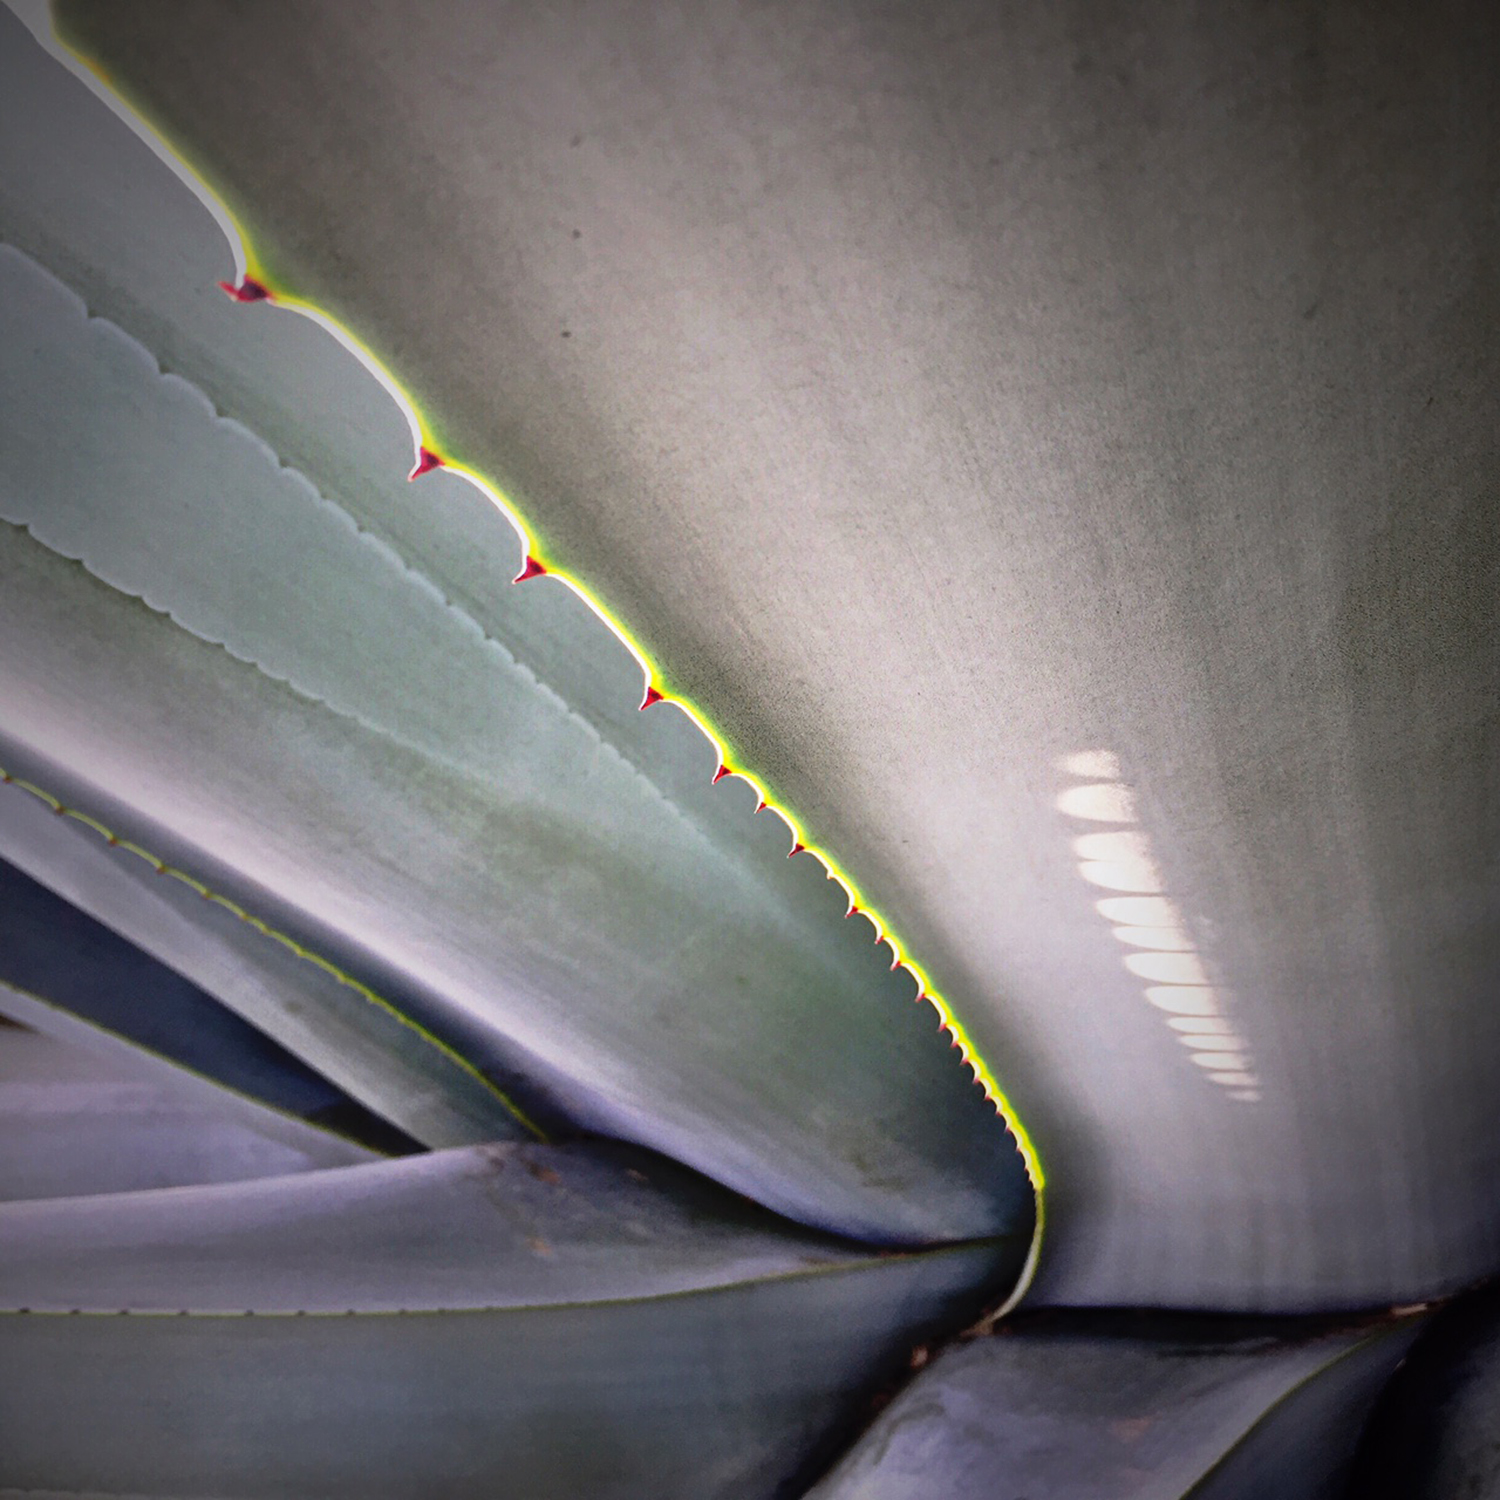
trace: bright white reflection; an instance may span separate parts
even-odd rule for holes
[[[1238,1036],[1228,1032],[1222,1034],[1194,1032],[1187,1034],[1178,1034],[1177,1040],[1190,1048],[1205,1051],[1241,1051],[1245,1045]]]
[[[1180,929],[1164,927],[1116,927],[1112,934],[1123,944],[1162,951],[1192,951],[1193,945],[1187,934]]]
[[[1079,870],[1084,879],[1095,885],[1108,890],[1149,893],[1162,890],[1162,880],[1159,872],[1149,860],[1135,861],[1088,861],[1080,864]]]
[[[1134,800],[1128,788],[1116,783],[1096,783],[1067,789],[1058,796],[1056,804],[1059,810],[1078,819],[1103,822],[1134,823],[1135,819]]]
[[[1182,930],[1182,917],[1173,902],[1163,896],[1108,897],[1096,903],[1096,908],[1108,921],[1129,926],[1162,927]]]
[[[1080,875],[1093,885],[1125,894],[1099,899],[1095,909],[1112,924],[1113,935],[1124,947],[1141,950],[1122,954],[1122,965],[1135,976],[1155,982],[1144,990],[1146,1000],[1164,1013],[1177,1038],[1213,1082],[1238,1089],[1231,1097],[1244,1102],[1259,1102],[1260,1095],[1244,1042],[1220,1013],[1220,1001],[1177,905],[1164,894],[1164,881],[1145,831],[1137,826],[1081,833],[1072,842]],[[1087,784],[1065,788],[1056,798],[1057,810],[1082,822],[1132,824],[1137,820],[1135,794],[1121,779],[1118,758],[1107,750],[1089,750],[1066,756],[1060,764],[1070,775],[1090,779]]]
[[[1071,754],[1062,760],[1062,768],[1068,773],[1078,777],[1118,779],[1121,773],[1118,757],[1108,750],[1092,750]]]
[[[1191,1054],[1191,1061],[1206,1069],[1231,1069],[1242,1070],[1248,1068],[1248,1059],[1241,1054],[1229,1052],[1205,1052]]]
[[[1152,857],[1149,842],[1139,829],[1090,832],[1073,839],[1073,849],[1078,858],[1085,861],[1151,861]]]
[[[1147,1000],[1158,1008],[1178,1015],[1191,1016],[1213,1016],[1219,1014],[1220,1009],[1215,991],[1209,987],[1197,987],[1162,985],[1147,988],[1144,993]]]
[[[1138,977],[1163,983],[1191,986],[1206,986],[1208,978],[1196,953],[1190,952],[1164,953],[1163,952],[1129,953],[1123,957],[1124,966]]]

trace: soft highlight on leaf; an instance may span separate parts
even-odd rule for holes
[[[174,652],[172,628],[195,641],[198,685],[178,680],[172,745],[152,745],[138,682],[118,694],[103,677],[29,690],[10,728],[19,755],[65,768],[84,796],[125,808],[123,835],[156,849],[250,910],[256,890],[269,890],[342,970],[373,961],[430,991],[432,1030],[479,1023],[537,1065],[557,1104],[582,1124],[644,1139],[806,1219],[881,1239],[977,1234],[1034,1219],[1025,1168],[957,1064],[966,1046],[956,1024],[934,1032],[928,1008],[902,1003],[931,989],[919,973],[889,980],[848,910],[866,903],[814,861],[773,856],[767,827],[711,778],[722,757],[685,707],[678,762],[661,770],[634,749],[676,729],[617,731],[629,669],[590,615],[537,656],[564,691],[537,677],[465,601],[427,575],[445,543],[424,539],[421,565],[366,528],[345,478],[399,443],[404,397],[345,332],[265,306],[238,308],[213,287],[217,234],[196,229],[164,259],[127,245],[141,219],[26,161],[10,193],[26,253],[7,267],[37,293],[18,300],[40,336],[26,341],[40,362],[15,375],[17,397],[91,384],[97,431],[76,455],[35,429],[20,460],[28,475],[6,513],[57,554],[111,584],[138,653]],[[107,150],[131,159],[144,193],[177,200],[152,225],[185,218],[179,183],[86,96],[56,137],[61,164],[82,131],[105,139],[74,158],[86,177]],[[408,486],[409,458],[382,468],[408,497],[436,487],[440,538],[455,495],[475,493],[445,452]],[[66,476],[73,460],[142,523],[136,536],[99,522],[106,512]],[[255,731],[211,746],[195,736],[247,698],[260,699]],[[270,724],[284,710],[302,722],[278,753],[309,782],[306,790],[276,784]],[[304,472],[283,462],[288,428],[320,427]],[[112,726],[108,747],[70,716],[83,694]],[[532,590],[594,602],[585,588],[550,571]],[[48,300],[37,256],[60,267],[74,292]],[[325,880],[315,856],[330,839],[349,855]],[[690,755],[712,761],[685,794],[675,780]],[[305,408],[262,420],[291,389],[308,395]],[[273,449],[224,415],[242,413],[277,438]],[[274,525],[242,526],[247,493]],[[305,733],[345,742],[329,761]],[[130,595],[177,623],[158,630]],[[170,780],[147,787],[162,756],[173,758]],[[29,538],[10,532],[6,550],[31,557]],[[265,314],[262,329],[220,332]],[[289,585],[299,610],[276,603]]]
[[[279,1183],[0,1208],[0,1275],[11,1311],[0,1315],[0,1485],[152,1494],[227,1493],[253,1500],[294,1494],[515,1496],[765,1500],[794,1491],[800,1472],[914,1342],[954,1326],[1015,1272],[1026,1238],[887,1257],[788,1225],[659,1158],[613,1146],[512,1146],[450,1151]]]

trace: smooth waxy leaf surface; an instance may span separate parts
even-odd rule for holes
[[[0,1421],[13,1437],[0,1460],[0,1485],[93,1488],[156,1495],[421,1495],[773,1497],[916,1340],[971,1313],[989,1289],[1015,1275],[1025,1238],[885,1257],[786,1224],[660,1158],[614,1146],[508,1146],[461,1149],[280,1182],[8,1207],[0,1211],[0,1281],[12,1312],[0,1318]]]
[[[677,752],[646,772],[611,730],[639,701],[638,668],[602,626],[585,620],[599,668],[550,683],[519,658],[496,621],[469,613],[445,578],[365,528],[359,506],[344,503],[368,456],[402,446],[403,420],[371,376],[319,330],[276,308],[216,309],[281,320],[290,352],[257,365],[256,344],[209,341],[197,311],[227,268],[211,220],[162,268],[140,253],[101,263],[98,253],[146,221],[154,194],[182,203],[182,186],[84,91],[55,69],[45,102],[66,121],[40,148],[62,152],[46,174],[31,160],[6,191],[25,251],[4,251],[6,340],[0,374],[14,426],[2,513],[8,657],[6,734],[16,755],[68,777],[86,801],[117,808],[122,832],[251,908],[267,899],[343,970],[377,964],[426,997],[417,1021],[438,1033],[478,1027],[574,1119],[655,1145],[806,1221],[887,1240],[972,1236],[1029,1222],[1032,1196],[1017,1152],[906,977],[890,975],[864,921],[844,921],[845,895],[752,815],[746,788],[711,787],[712,753],[684,720]],[[241,423],[256,414],[237,397],[299,361],[310,337],[324,342],[315,367],[337,369],[299,419],[316,418],[324,439],[304,473]],[[131,160],[140,191],[90,194],[87,175],[110,150]],[[10,131],[13,144],[50,135],[30,118]],[[175,341],[150,342],[164,324],[182,329]],[[464,520],[442,545],[462,552]]]
[[[1500,11],[1493,6],[1112,3],[883,5],[593,0],[570,6],[413,0],[358,13],[332,0],[249,8],[222,0],[65,0],[60,19],[222,188],[283,285],[336,311],[411,381],[454,453],[503,481],[552,550],[628,618],[664,666],[877,898],[1013,1088],[1055,1185],[1038,1293],[1056,1301],[1288,1310],[1406,1302],[1457,1290],[1500,1267],[1496,849],[1500,844],[1500,564],[1494,349]],[[1135,949],[1152,969],[1191,947],[1217,1008],[1130,968],[1121,928],[1165,942]],[[1175,920],[1118,922],[1096,903],[1156,893],[1100,887],[1099,877],[1161,887]],[[1217,1066],[1196,1033],[1168,1020],[1220,1020],[1253,1068]],[[1074,843],[1114,829],[1148,841],[1153,871]]]
[[[370,1161],[372,1152],[212,1082],[36,997],[0,984],[0,1017],[14,1023],[0,1026],[0,1200],[51,1199],[277,1176]]]
[[[73,817],[57,815],[53,805],[14,782],[0,786],[0,855],[135,945],[135,965],[148,953],[315,1069],[376,1115],[431,1148],[532,1135],[505,1093],[452,1049],[411,1022],[398,994],[388,995],[332,968],[324,959],[230,903],[204,897],[203,889]],[[135,1025],[151,1023],[151,1032],[178,1046],[202,1046],[202,1032],[184,1016],[162,1014],[160,998],[132,1012]],[[59,985],[78,983],[66,953],[55,952]],[[120,998],[101,975],[95,995],[118,1011]],[[56,1000],[58,986],[34,985]]]
[[[1194,1318],[1155,1313],[1061,1313],[1020,1317],[993,1336],[953,1347],[939,1356],[882,1414],[831,1475],[809,1493],[818,1500],[994,1500],[998,1496],[1036,1496],[1040,1500],[1236,1500],[1272,1494],[1291,1500],[1335,1500],[1375,1398],[1419,1330],[1416,1318],[1340,1329],[1327,1324]]]
[[[338,1132],[388,1154],[415,1149],[415,1143],[359,1105],[301,1060],[181,976],[0,858],[0,983],[32,994],[186,1070],[276,1110]],[[16,801],[16,791],[6,787],[8,804]]]

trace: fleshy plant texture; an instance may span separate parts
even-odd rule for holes
[[[0,1487],[93,1494],[653,1496],[1336,1495],[1401,1477],[1407,1493],[1460,1493],[1493,1480],[1494,1315],[1481,1300],[1428,1309],[1496,1267],[1494,1025],[1475,1009],[1496,974],[1484,821],[1493,779],[1495,544],[1469,455],[1484,402],[1471,338],[1441,335],[1453,378],[1417,433],[1406,388],[1441,361],[1401,344],[1400,378],[1372,355],[1354,394],[1292,424],[1248,369],[1308,387],[1352,314],[1310,290],[1328,246],[1379,244],[1365,280],[1407,287],[1428,328],[1471,324],[1484,284],[1433,264],[1433,220],[1439,159],[1452,244],[1479,244],[1490,158],[1434,141],[1433,78],[1456,120],[1485,96],[1479,48],[1428,40],[1435,68],[1406,67],[1394,33],[1331,21],[1317,83],[1282,12],[1207,21],[1152,11],[1137,34],[1094,6],[1084,27],[1023,9],[845,14],[830,6],[374,7],[67,3],[0,15],[0,986],[0,1111],[13,1146],[0,1174]],[[1406,488],[1336,473],[1351,415],[1386,405],[1438,541],[1396,560],[1415,513]],[[1318,479],[1291,550],[1278,488],[1277,442]],[[1277,256],[1244,251],[1247,221],[1281,237]]]

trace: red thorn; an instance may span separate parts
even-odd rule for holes
[[[893,972],[901,966],[901,960],[899,954],[895,954],[892,963],[890,966],[891,971]]]
[[[410,482],[423,475],[443,466],[444,461],[441,456],[424,445],[418,445],[416,461],[407,477]]]
[[[270,299],[271,293],[262,283],[247,275],[241,281],[238,285],[225,281],[219,281],[217,285],[230,297],[238,303],[252,303]]]
[[[794,857],[799,853],[805,851],[805,846],[800,842],[795,842],[787,856],[789,859]]]
[[[856,903],[851,902],[846,912],[845,916],[846,920],[859,912],[860,909]]]
[[[648,685],[639,708],[643,711],[654,704],[663,701],[664,695],[653,685]]]
[[[768,805],[764,798],[759,798],[753,811],[753,815],[758,813],[765,809]]]
[[[733,774],[731,767],[726,763],[721,763],[712,778],[712,784],[716,784],[727,776]]]
[[[518,583],[545,575],[549,572],[545,565],[528,553],[521,569],[512,580],[513,583]]]

